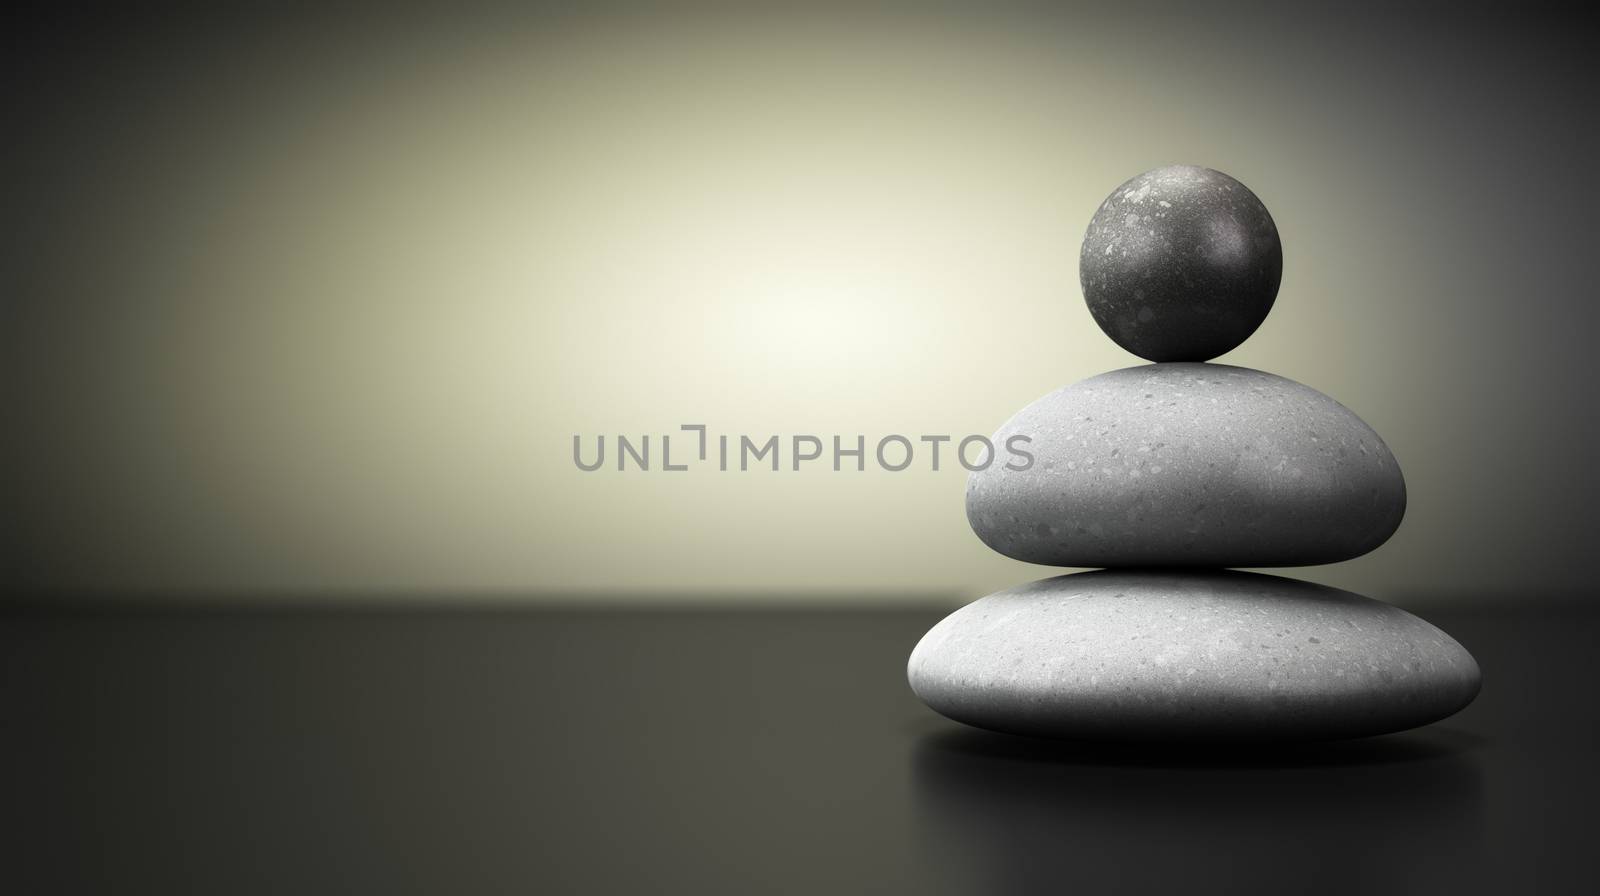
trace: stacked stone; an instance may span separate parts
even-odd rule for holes
[[[1036,462],[1023,472],[994,465],[969,477],[966,514],[978,537],[1001,554],[1038,564],[1105,569],[1047,579],[993,594],[957,611],[930,630],[910,655],[909,682],[922,701],[952,719],[993,730],[1069,738],[1146,740],[1343,738],[1397,731],[1441,719],[1468,705],[1478,691],[1481,673],[1471,655],[1444,632],[1399,608],[1341,590],[1228,568],[1314,565],[1355,558],[1385,543],[1401,522],[1407,498],[1400,469],[1384,441],[1349,409],[1311,388],[1269,373],[1205,362],[1239,345],[1258,327],[1274,303],[1283,268],[1274,220],[1251,190],[1224,173],[1176,165],[1141,174],[1112,192],[1091,220],[1079,260],[1083,292],[1096,321],[1116,343],[1155,364],[1107,372],[1061,389],[1020,410],[994,437],[1029,436]]]

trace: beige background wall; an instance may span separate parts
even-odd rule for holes
[[[1127,176],[1172,161],[1216,166],[1251,185],[1277,217],[1287,266],[1277,308],[1254,337],[1221,361],[1273,371],[1316,387],[1351,407],[1388,440],[1406,471],[1412,505],[1399,535],[1368,558],[1295,574],[1376,594],[1454,601],[1567,589],[1582,581],[1581,546],[1594,527],[1590,174],[1594,148],[1576,39],[1556,22],[1382,16],[1315,19],[1243,10],[1193,19],[1160,12],[920,12],[392,16],[62,30],[23,62],[41,93],[22,103],[12,207],[25,218],[5,328],[16,584],[120,591],[710,595],[972,595],[1051,572],[992,555],[966,527],[961,470],[891,472],[579,473],[570,461],[572,435],[658,434],[694,422],[731,434],[989,433],[1023,404],[1065,383],[1135,362],[1094,327],[1076,286],[1077,243],[1099,200]]]

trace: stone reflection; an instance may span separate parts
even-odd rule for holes
[[[1462,861],[1484,848],[1484,785],[1473,736],[1436,728],[1390,737],[1266,749],[1221,746],[1156,748],[1050,742],[953,727],[923,736],[914,749],[913,792],[918,860],[934,891],[956,893],[1226,891],[1348,892],[1472,883],[1447,879],[1474,864]]]

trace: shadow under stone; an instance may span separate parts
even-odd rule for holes
[[[1362,892],[1426,882],[1429,888],[1470,883],[1470,858],[1484,846],[1484,776],[1479,757],[1482,738],[1445,728],[1343,742],[1266,747],[1110,745],[1044,741],[974,730],[949,730],[927,733],[913,746],[912,769],[918,855],[945,873],[931,875],[945,892],[1029,893],[1050,885],[1094,892],[1176,889],[1184,892],[1245,891],[1258,887],[1297,892]]]

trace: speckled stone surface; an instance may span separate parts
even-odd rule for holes
[[[1031,437],[1032,467],[1021,472],[998,463],[969,476],[966,504],[970,525],[985,543],[1006,556],[1040,564],[1082,567],[1179,566],[1248,567],[1297,566],[1330,563],[1359,556],[1381,545],[1398,528],[1407,504],[1400,466],[1380,437],[1351,411],[1314,389],[1269,373],[1219,364],[1175,363],[1128,368],[1099,375],[1051,393],[1020,411],[993,436],[998,446],[1017,433]]]
[[[908,676],[914,692],[938,713],[970,725],[1012,733],[1078,739],[1152,740],[1216,739],[1229,740],[1332,739],[1397,731],[1442,719],[1469,704],[1480,687],[1480,672],[1472,656],[1444,632],[1399,608],[1340,590],[1274,576],[1228,571],[1107,571],[1050,578],[991,595],[954,612],[927,633],[910,656]]]
[[[1120,347],[1151,361],[1205,361],[1233,349],[1252,334],[1271,310],[1281,280],[1283,261],[1277,229],[1265,206],[1247,187],[1224,173],[1195,166],[1169,166],[1141,174],[1120,186],[1105,200],[1091,220],[1080,253],[1080,279],[1085,299],[1096,322]]]

